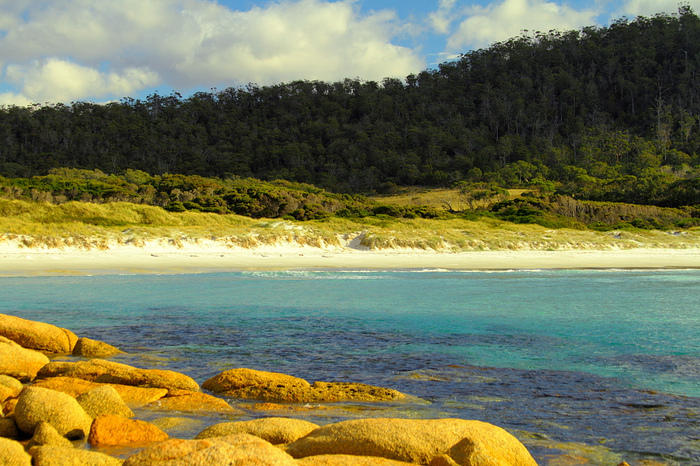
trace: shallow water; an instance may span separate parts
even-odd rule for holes
[[[393,416],[425,418],[446,416],[482,420],[505,427],[523,440],[541,465],[563,452],[585,457],[595,464],[615,464],[621,460],[654,459],[671,464],[700,464],[700,271],[625,271],[619,270],[478,272],[416,271],[331,271],[248,272],[207,274],[0,278],[0,312],[52,323],[116,345],[130,353],[121,360],[142,367],[160,367],[184,372],[201,382],[223,370],[237,366],[282,372],[312,380],[355,381],[391,387],[418,397],[407,403],[371,406],[357,405],[329,411],[294,414],[323,424],[350,417]]]

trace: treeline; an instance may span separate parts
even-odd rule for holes
[[[459,60],[404,78],[378,82],[349,79],[339,82],[300,81],[264,87],[254,86],[196,93],[192,97],[152,95],[144,100],[128,99],[103,105],[85,102],[0,108],[0,176],[28,178],[47,174],[51,168],[67,167],[115,173],[137,170],[167,181],[175,173],[205,177],[274,180],[311,184],[336,193],[390,192],[398,186],[453,186],[457,183],[494,183],[503,188],[536,185],[539,189],[584,199],[667,206],[700,205],[700,19],[685,5],[676,14],[618,20],[608,27],[587,27],[579,31],[530,33],[462,55]],[[237,211],[227,203],[225,209]]]

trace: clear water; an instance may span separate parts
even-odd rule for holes
[[[454,417],[483,420],[507,428],[523,440],[541,465],[558,453],[575,451],[600,464],[651,458],[671,464],[700,464],[700,270],[624,271],[620,270],[475,272],[416,271],[341,271],[335,270],[153,275],[0,278],[0,311],[69,328],[78,334],[106,341],[131,353],[123,361],[142,367],[168,368],[186,373],[200,382],[228,368],[243,367],[287,373],[310,380],[353,381],[392,387],[419,398],[399,406],[356,407],[361,416]],[[353,415],[349,409],[314,421],[323,423]]]

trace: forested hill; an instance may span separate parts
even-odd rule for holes
[[[189,97],[153,94],[144,100],[127,99],[103,105],[86,102],[0,109],[0,176],[15,177],[41,176],[57,166],[99,170],[122,174],[127,168],[155,174],[173,173],[221,177],[253,177],[265,180],[281,179],[309,183],[337,192],[387,191],[397,185],[451,186],[459,182],[491,182],[507,187],[535,184],[582,198],[665,205],[700,204],[700,19],[685,5],[677,14],[619,20],[608,27],[588,27],[579,31],[530,33],[462,55],[459,60],[401,79],[385,79],[382,83],[350,79],[335,83],[300,81],[261,87],[255,85],[195,94]]]

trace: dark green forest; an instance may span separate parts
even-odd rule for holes
[[[462,55],[458,60],[400,79],[388,78],[380,82],[349,79],[339,82],[299,81],[269,86],[246,85],[189,96],[152,94],[143,100],[128,98],[109,104],[81,102],[0,108],[0,172],[5,190],[30,186],[56,168],[98,170],[127,180],[135,175],[161,181],[181,175],[218,179],[214,184],[250,178],[304,183],[309,194],[318,187],[354,206],[351,193],[389,193],[403,186],[461,187],[477,184],[504,188],[533,187],[540,193],[567,196],[579,200],[619,202],[667,207],[698,206],[700,195],[700,20],[688,6],[681,6],[677,14],[621,19],[606,27],[586,27],[579,31],[527,33]],[[160,203],[177,210],[193,200],[171,198]],[[126,191],[133,193],[147,185],[133,180]],[[195,188],[203,197],[216,191],[215,186]],[[141,198],[169,192],[159,184],[155,193],[136,194]],[[236,211],[233,197],[221,211]],[[322,200],[312,199],[299,205],[320,205]]]

